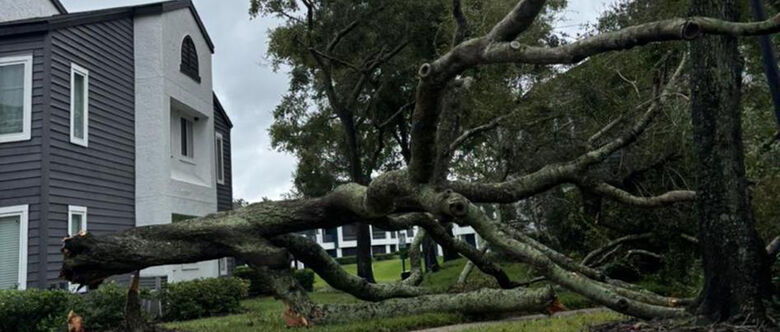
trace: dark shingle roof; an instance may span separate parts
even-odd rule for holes
[[[61,14],[67,14],[68,12],[59,0],[51,0],[52,3],[57,9],[60,13]]]
[[[214,45],[198,13],[191,0],[172,0],[169,1],[123,7],[112,8],[92,11],[69,13],[62,8],[63,14],[54,16],[25,19],[0,23],[0,36],[4,36],[25,33],[32,33],[72,26],[98,22],[125,17],[132,17],[140,15],[149,15],[160,14],[171,11],[181,9],[188,8],[191,12],[202,34],[212,53],[214,52]],[[60,2],[56,0],[52,0],[56,3]]]
[[[233,128],[233,126],[232,122],[223,107],[216,94],[217,93],[213,93],[214,107],[218,112],[223,115],[227,122],[227,124],[229,128]]]

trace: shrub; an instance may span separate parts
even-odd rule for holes
[[[104,331],[119,328],[124,321],[124,313],[126,302],[128,289],[113,282],[101,286],[97,290],[91,291],[83,296],[82,307],[74,311],[83,316],[85,326],[91,331]],[[142,292],[142,297],[145,297]]]
[[[347,265],[356,264],[357,262],[357,257],[355,256],[345,256],[343,257],[335,258],[336,261],[341,265]]]
[[[240,311],[240,300],[248,295],[249,284],[238,278],[232,277],[230,278],[215,278],[173,283],[169,284],[161,294],[161,298],[163,305],[163,317],[167,320],[186,320],[223,314],[235,313]]]
[[[0,290],[0,331],[19,331],[23,332],[52,331],[58,331],[65,330],[67,314],[71,309],[81,307],[81,298],[66,291],[60,290],[47,291],[33,289],[25,291],[11,290]]]
[[[387,253],[385,254],[376,254],[373,256],[373,260],[376,261],[381,261],[390,260],[398,258],[398,253]]]
[[[302,270],[295,270],[294,275],[297,280],[302,287],[307,291],[312,292],[315,278],[315,274],[312,270],[308,269],[304,269]]]
[[[272,291],[268,285],[261,280],[259,275],[254,269],[247,266],[241,266],[236,268],[233,272],[234,277],[240,278],[245,281],[249,284],[248,295],[252,297],[270,295],[272,294]]]
[[[343,256],[345,257],[335,258],[338,263],[342,265],[346,265],[357,264],[357,256]],[[388,253],[384,254],[377,254],[373,255],[373,261],[381,261],[394,259],[398,257],[398,253]]]
[[[85,326],[91,331],[104,331],[118,328],[124,321],[124,309],[126,298],[126,289],[112,282],[103,285],[98,289],[84,295],[71,293],[65,290],[46,290],[32,289],[24,291],[10,290],[0,290],[0,331],[20,331],[27,332],[50,331],[65,331],[67,323],[67,314],[72,310],[83,317]]]

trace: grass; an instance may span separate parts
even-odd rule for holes
[[[243,301],[242,305],[247,311],[242,314],[207,318],[181,322],[165,323],[164,327],[177,330],[197,332],[204,331],[225,331],[234,332],[257,331],[271,332],[280,331],[289,331],[282,318],[283,304],[271,298],[256,298]],[[305,331],[371,331],[375,332],[392,331],[408,331],[426,328],[470,322],[476,318],[457,314],[426,314],[323,326],[317,326]],[[602,313],[597,314],[546,320],[517,322],[492,326],[499,331],[580,331],[575,328],[589,322],[604,322],[618,318]],[[465,263],[465,258],[440,264],[442,268],[439,272],[425,275],[422,285],[444,293],[456,282]],[[360,301],[349,295],[333,290],[317,275],[314,286],[315,291],[311,295],[312,301],[323,304],[336,303],[354,303]],[[401,264],[398,259],[373,262],[375,277],[378,282],[392,282],[400,280]],[[590,306],[589,302],[578,295],[557,289],[560,301],[570,309],[575,309]],[[468,279],[469,290],[485,287],[497,287],[494,279],[475,269]],[[527,280],[532,275],[526,266],[518,264],[504,264],[505,271],[516,280]],[[343,266],[348,273],[356,274],[356,264]],[[543,330],[544,326],[567,328],[559,330]],[[527,324],[529,329],[523,330]]]
[[[284,304],[271,298],[258,298],[243,301],[242,305],[247,309],[247,313],[242,314],[208,318],[181,322],[165,323],[163,327],[184,331],[200,332],[213,331],[245,332],[254,331],[272,332],[291,331],[285,325],[281,316]],[[370,330],[375,332],[408,331],[432,327],[467,322],[466,318],[453,314],[427,314],[411,316],[400,317],[342,324],[324,325],[302,330],[309,331],[337,331],[341,332],[364,331]],[[319,303],[353,303],[358,301],[354,298],[343,293],[318,292],[312,294],[312,300]]]

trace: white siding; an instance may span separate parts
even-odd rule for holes
[[[17,20],[29,18],[50,16],[59,14],[59,11],[50,0],[0,0],[0,22]]]

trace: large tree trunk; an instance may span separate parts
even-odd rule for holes
[[[691,43],[691,55],[693,67],[691,78],[694,146],[697,157],[698,178],[696,206],[699,217],[699,237],[701,244],[705,282],[704,288],[695,304],[696,312],[715,321],[733,320],[737,318],[761,320],[766,316],[763,300],[771,295],[767,260],[763,245],[755,229],[747,192],[740,124],[741,68],[737,39],[729,36],[705,36]],[[721,18],[731,21],[738,21],[739,7],[736,0],[692,0],[691,14]]]
[[[357,232],[357,268],[358,276],[371,283],[375,282],[373,273],[372,260],[371,232],[368,224],[356,224]]]

